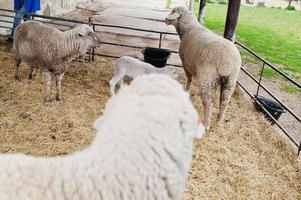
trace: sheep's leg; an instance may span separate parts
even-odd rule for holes
[[[43,77],[45,85],[45,92],[44,103],[47,103],[51,101],[50,95],[51,83],[51,77],[50,72],[46,69],[44,69],[43,72]]]
[[[212,111],[213,104],[212,100],[212,96],[203,95],[201,96],[202,100],[204,109],[204,124],[206,131],[209,131],[210,127]]]
[[[21,78],[19,74],[19,69],[21,61],[21,59],[15,59],[15,70],[16,68],[15,76],[15,80],[16,80],[20,82],[21,80]]]
[[[117,76],[115,76],[109,81],[110,87],[111,96],[114,96],[115,94],[115,87],[117,83],[121,80],[122,80],[123,77]]]
[[[62,74],[56,74],[56,90],[57,88],[56,99],[57,101],[61,101],[62,100],[61,93],[61,82],[64,75],[64,73],[60,73]]]
[[[186,83],[186,88],[185,86],[187,92],[188,90],[189,92],[191,84],[192,80],[192,76],[184,69],[187,80]]]
[[[29,70],[29,73],[28,78],[31,79],[33,78],[34,72],[34,68],[32,65]]]
[[[211,119],[213,104],[213,89],[211,85],[201,85],[201,99],[203,104],[204,110],[204,124],[206,131],[209,131],[210,127]],[[211,84],[209,81],[208,84]]]
[[[218,123],[220,123],[224,120],[224,116],[228,105],[230,101],[230,100],[235,88],[235,81],[234,81],[228,77],[222,77],[221,80],[220,98],[220,105],[218,119]]]

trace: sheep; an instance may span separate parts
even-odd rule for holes
[[[178,200],[182,199],[185,183],[192,160],[193,141],[195,137],[200,138],[203,133],[198,131],[202,125],[197,122],[197,113],[190,100],[189,96],[178,82],[165,75],[152,74],[139,77],[128,86],[123,87],[118,94],[108,100],[103,116],[94,121],[94,127],[97,131],[95,138],[91,145],[82,151],[67,155],[47,158],[43,157],[35,157],[17,153],[0,155],[0,200],[29,199],[33,200],[40,199],[46,200],[51,199],[90,199],[139,200],[143,199]]]
[[[56,80],[56,87],[57,91],[56,96],[56,101],[61,101],[61,83],[64,73],[67,69],[70,62],[76,57],[85,53],[89,49],[101,46],[100,45],[100,41],[98,37],[88,25],[84,24],[78,26],[68,31],[63,32],[55,28],[45,25],[40,22],[32,21],[28,21],[17,27],[14,36],[13,52],[16,69],[16,74],[15,76],[16,80],[21,81],[19,74],[19,67],[22,60],[29,64],[30,68],[29,77],[31,79],[33,74],[33,70],[38,67],[42,70],[45,83],[45,93],[44,102],[47,103],[51,101],[50,97],[51,77],[50,72],[54,73]]]
[[[186,90],[190,90],[190,86],[193,76],[197,79],[200,95],[204,108],[204,124],[207,131],[210,129],[210,123],[212,111],[213,91],[220,84],[220,104],[218,118],[218,125],[224,120],[224,118],[228,103],[229,103],[234,90],[241,66],[241,57],[239,51],[233,43],[214,33],[199,24],[194,14],[184,7],[175,7],[165,20],[167,25],[174,25],[181,41],[180,43],[179,52],[180,56],[187,80],[186,85]]]
[[[115,94],[115,87],[118,82],[120,83],[120,86],[123,86],[123,79],[126,75],[132,78],[146,74],[159,73],[169,75],[174,78],[178,78],[181,69],[176,67],[168,66],[161,68],[157,68],[150,64],[139,60],[135,58],[127,56],[122,56],[116,60],[114,68],[114,75],[110,81],[109,83],[110,85],[111,96]]]

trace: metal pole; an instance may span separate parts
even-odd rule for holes
[[[160,49],[162,45],[162,33],[160,33],[159,46]]]
[[[264,61],[263,63],[263,67],[262,65],[261,73],[259,79],[257,90],[256,95],[257,97],[258,95],[261,84],[261,82],[262,78],[265,65]]]
[[[94,32],[95,32],[95,26],[96,25],[92,24],[93,18],[94,17],[89,17],[88,22],[89,20],[89,24],[87,25],[91,26],[91,24]],[[95,59],[95,48],[93,48],[92,51],[92,61],[96,60]],[[91,62],[91,50],[89,50],[89,62]]]
[[[241,0],[229,0],[228,7],[226,22],[225,28],[224,35],[225,38],[231,41],[235,41],[235,33],[238,19],[240,6]]]
[[[199,24],[204,24],[205,14],[205,12],[206,0],[200,0],[200,3],[198,17],[198,21],[201,23]]]

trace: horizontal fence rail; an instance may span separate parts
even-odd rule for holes
[[[29,14],[32,18],[34,20],[58,26],[68,27],[69,28],[73,27],[77,24],[87,24],[93,28],[93,30],[97,32],[96,29],[98,27],[105,27],[121,29],[137,31],[157,34],[159,35],[158,40],[159,40],[158,47],[161,48],[163,40],[163,35],[177,35],[177,33],[160,31],[148,30],[137,28],[115,25],[106,24],[95,22],[94,23],[92,17],[87,20],[77,20],[59,17],[46,16],[32,13]],[[295,113],[286,105],[264,86],[261,83],[264,67],[267,66],[278,73],[292,84],[301,89],[301,84],[294,80],[262,58],[257,54],[250,49],[239,42],[234,42],[239,46],[248,52],[263,63],[261,74],[259,78],[259,81],[244,68],[241,69],[246,75],[252,79],[257,86],[257,91],[256,95],[258,95],[259,89],[262,89],[270,95],[276,101],[293,117],[301,124],[301,118]],[[240,86],[262,109],[275,123],[279,127],[298,149],[298,156],[301,150],[301,140],[299,143],[293,139],[291,135],[269,112],[255,97],[255,96],[248,91],[245,86],[238,82]],[[134,45],[116,43],[113,41],[103,41],[102,44],[117,46],[132,48],[141,49],[146,47]],[[91,56],[88,58],[92,57],[92,60],[94,60],[94,56],[101,56],[113,58],[118,58],[118,56],[101,54],[102,53],[95,53],[94,49],[92,49]],[[14,16],[6,15],[0,13],[0,17],[14,18]],[[12,24],[14,22],[7,20],[2,19],[0,22],[10,23]],[[0,11],[9,12],[13,13],[15,11],[4,9],[0,9]],[[4,28],[11,29],[11,27],[1,26],[0,27]],[[178,51],[171,51],[175,54],[178,54]],[[67,23],[74,23],[72,24],[65,24]],[[38,20],[42,18],[44,20]],[[176,66],[180,67],[177,65],[173,65]]]
[[[301,88],[301,84],[291,78],[281,71],[265,60],[258,55],[247,47],[240,43],[236,41],[235,43],[239,46],[246,50],[258,59],[260,60],[271,68],[283,77],[290,81],[292,83],[299,88]]]
[[[298,149],[298,155],[300,154],[301,148],[301,141],[295,141],[295,139],[293,139],[292,134],[281,125],[270,113],[255,97],[259,93],[259,89],[262,89],[268,94],[287,111],[291,116],[296,119],[300,125],[301,123],[301,118],[279,99],[261,83],[263,73],[265,66],[269,67],[276,72],[293,85],[297,87],[301,90],[301,84],[291,78],[271,64],[254,52],[253,51],[242,44],[238,42],[235,42],[236,44],[248,52],[263,63],[261,70],[260,76],[258,81],[251,73],[249,73],[245,68],[241,68],[243,72],[257,84],[257,91],[255,95],[253,95],[247,90],[245,86],[238,82],[238,83],[243,89],[261,108],[264,112],[266,114],[270,117],[285,134]]]

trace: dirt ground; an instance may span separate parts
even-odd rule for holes
[[[193,161],[185,191],[185,199],[280,199],[301,199],[301,166],[297,159],[296,150],[282,133],[269,124],[260,113],[256,112],[252,103],[247,96],[233,96],[223,125],[217,126],[213,120],[212,128],[201,141],[195,141],[195,145]],[[27,79],[27,66],[22,64],[21,69],[22,83],[14,82],[14,67],[11,53],[7,50],[2,48],[0,54],[0,153],[19,152],[39,156],[52,156],[66,154],[83,149],[92,141],[95,134],[92,124],[96,118],[103,113],[105,103],[109,97],[109,87],[108,82],[112,75],[112,60],[99,57],[93,64],[76,62],[72,63],[64,78],[62,87],[63,101],[59,103],[54,101],[49,105],[44,105],[42,101],[44,87],[40,73],[32,80]],[[191,98],[200,115],[202,115],[202,108],[200,100],[196,94],[196,88],[193,84]],[[214,120],[217,116],[217,102],[215,102]],[[182,84],[185,80],[183,73],[179,79]],[[53,86],[52,94],[53,98],[55,93]]]

